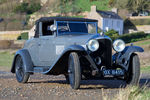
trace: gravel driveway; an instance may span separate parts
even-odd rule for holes
[[[111,97],[116,94],[119,89],[119,87],[121,87],[126,84],[123,81],[119,80],[85,80],[81,82],[81,88],[78,90],[73,90],[71,89],[69,84],[67,84],[63,75],[56,76],[52,76],[37,74],[32,75],[29,81],[29,83],[25,84],[21,84],[16,81],[15,76],[16,75],[12,74],[9,72],[0,71],[0,100],[87,100],[100,100],[103,98],[100,96],[105,95],[109,95],[111,99]],[[144,82],[150,83],[150,74],[142,74],[141,76],[140,85],[144,85],[146,83]]]

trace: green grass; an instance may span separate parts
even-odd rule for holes
[[[91,0],[76,0],[76,3],[77,7],[81,9],[81,11],[90,11],[90,7],[93,5],[96,5],[98,10],[108,10],[112,9],[108,7],[108,4],[109,0],[99,0],[91,2],[89,1]]]
[[[150,90],[146,90],[143,94],[143,100],[148,100],[150,97]]]
[[[147,41],[136,43],[137,46],[148,45],[150,45],[150,40]]]
[[[119,91],[114,98],[115,99],[110,99],[113,100],[149,100],[150,96],[150,89],[145,85],[141,86],[143,87],[133,86],[127,86],[124,90],[124,88],[119,90]],[[111,100],[109,99],[104,99],[107,100]]]
[[[73,5],[74,6],[80,10],[81,12],[90,11],[91,10],[91,6],[94,5],[98,6],[97,7],[97,10],[110,10],[111,9],[108,4],[109,0],[99,0],[90,2],[90,0],[76,0]],[[64,9],[68,12],[70,11],[71,8],[72,10],[72,4],[71,6],[69,2],[67,3],[66,4]],[[56,10],[54,11],[60,12],[60,8],[58,7],[54,9]]]
[[[146,66],[148,67],[141,67],[141,72],[149,72],[150,74],[150,66]]]
[[[7,69],[11,67],[13,59],[13,54],[11,54],[8,52],[0,52],[0,68],[2,68]]]

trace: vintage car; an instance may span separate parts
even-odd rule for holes
[[[122,79],[128,84],[136,85],[138,83],[140,74],[140,64],[138,55],[134,52],[141,52],[145,51],[140,47],[131,45],[132,46],[125,46],[124,40],[118,39],[113,41],[107,36],[102,32],[98,34],[98,20],[80,18],[58,17],[43,17],[36,21],[35,36],[27,41],[24,45],[23,49],[19,50],[16,52],[12,66],[11,72],[16,74],[16,78],[18,82],[22,83],[26,83],[28,80],[30,75],[34,73],[40,73],[48,75],[58,75],[62,74],[66,76],[66,81],[70,83],[71,87],[74,89],[79,89],[81,80],[86,79],[90,80],[95,79],[106,79],[110,77],[114,79]],[[112,47],[116,52],[112,56]]]

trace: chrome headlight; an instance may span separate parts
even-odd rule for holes
[[[120,52],[124,50],[125,46],[125,44],[123,40],[119,39],[118,39],[114,41],[113,46],[113,47],[115,51]]]
[[[99,46],[99,42],[97,40],[93,39],[89,41],[87,45],[88,49],[93,52],[98,50]]]

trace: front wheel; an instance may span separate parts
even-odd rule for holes
[[[25,72],[24,67],[24,63],[21,56],[19,56],[21,55],[17,56],[15,64],[15,68],[16,78],[19,83],[26,83],[28,81],[30,74]]]
[[[71,53],[70,53],[69,57],[68,68],[69,78],[69,82],[72,88],[74,89],[78,89],[80,87],[81,75],[81,71],[79,58],[77,53],[73,52]]]
[[[125,79],[127,84],[132,85],[138,85],[140,74],[140,63],[139,58],[137,54],[133,54],[130,59],[130,62],[127,74]]]

